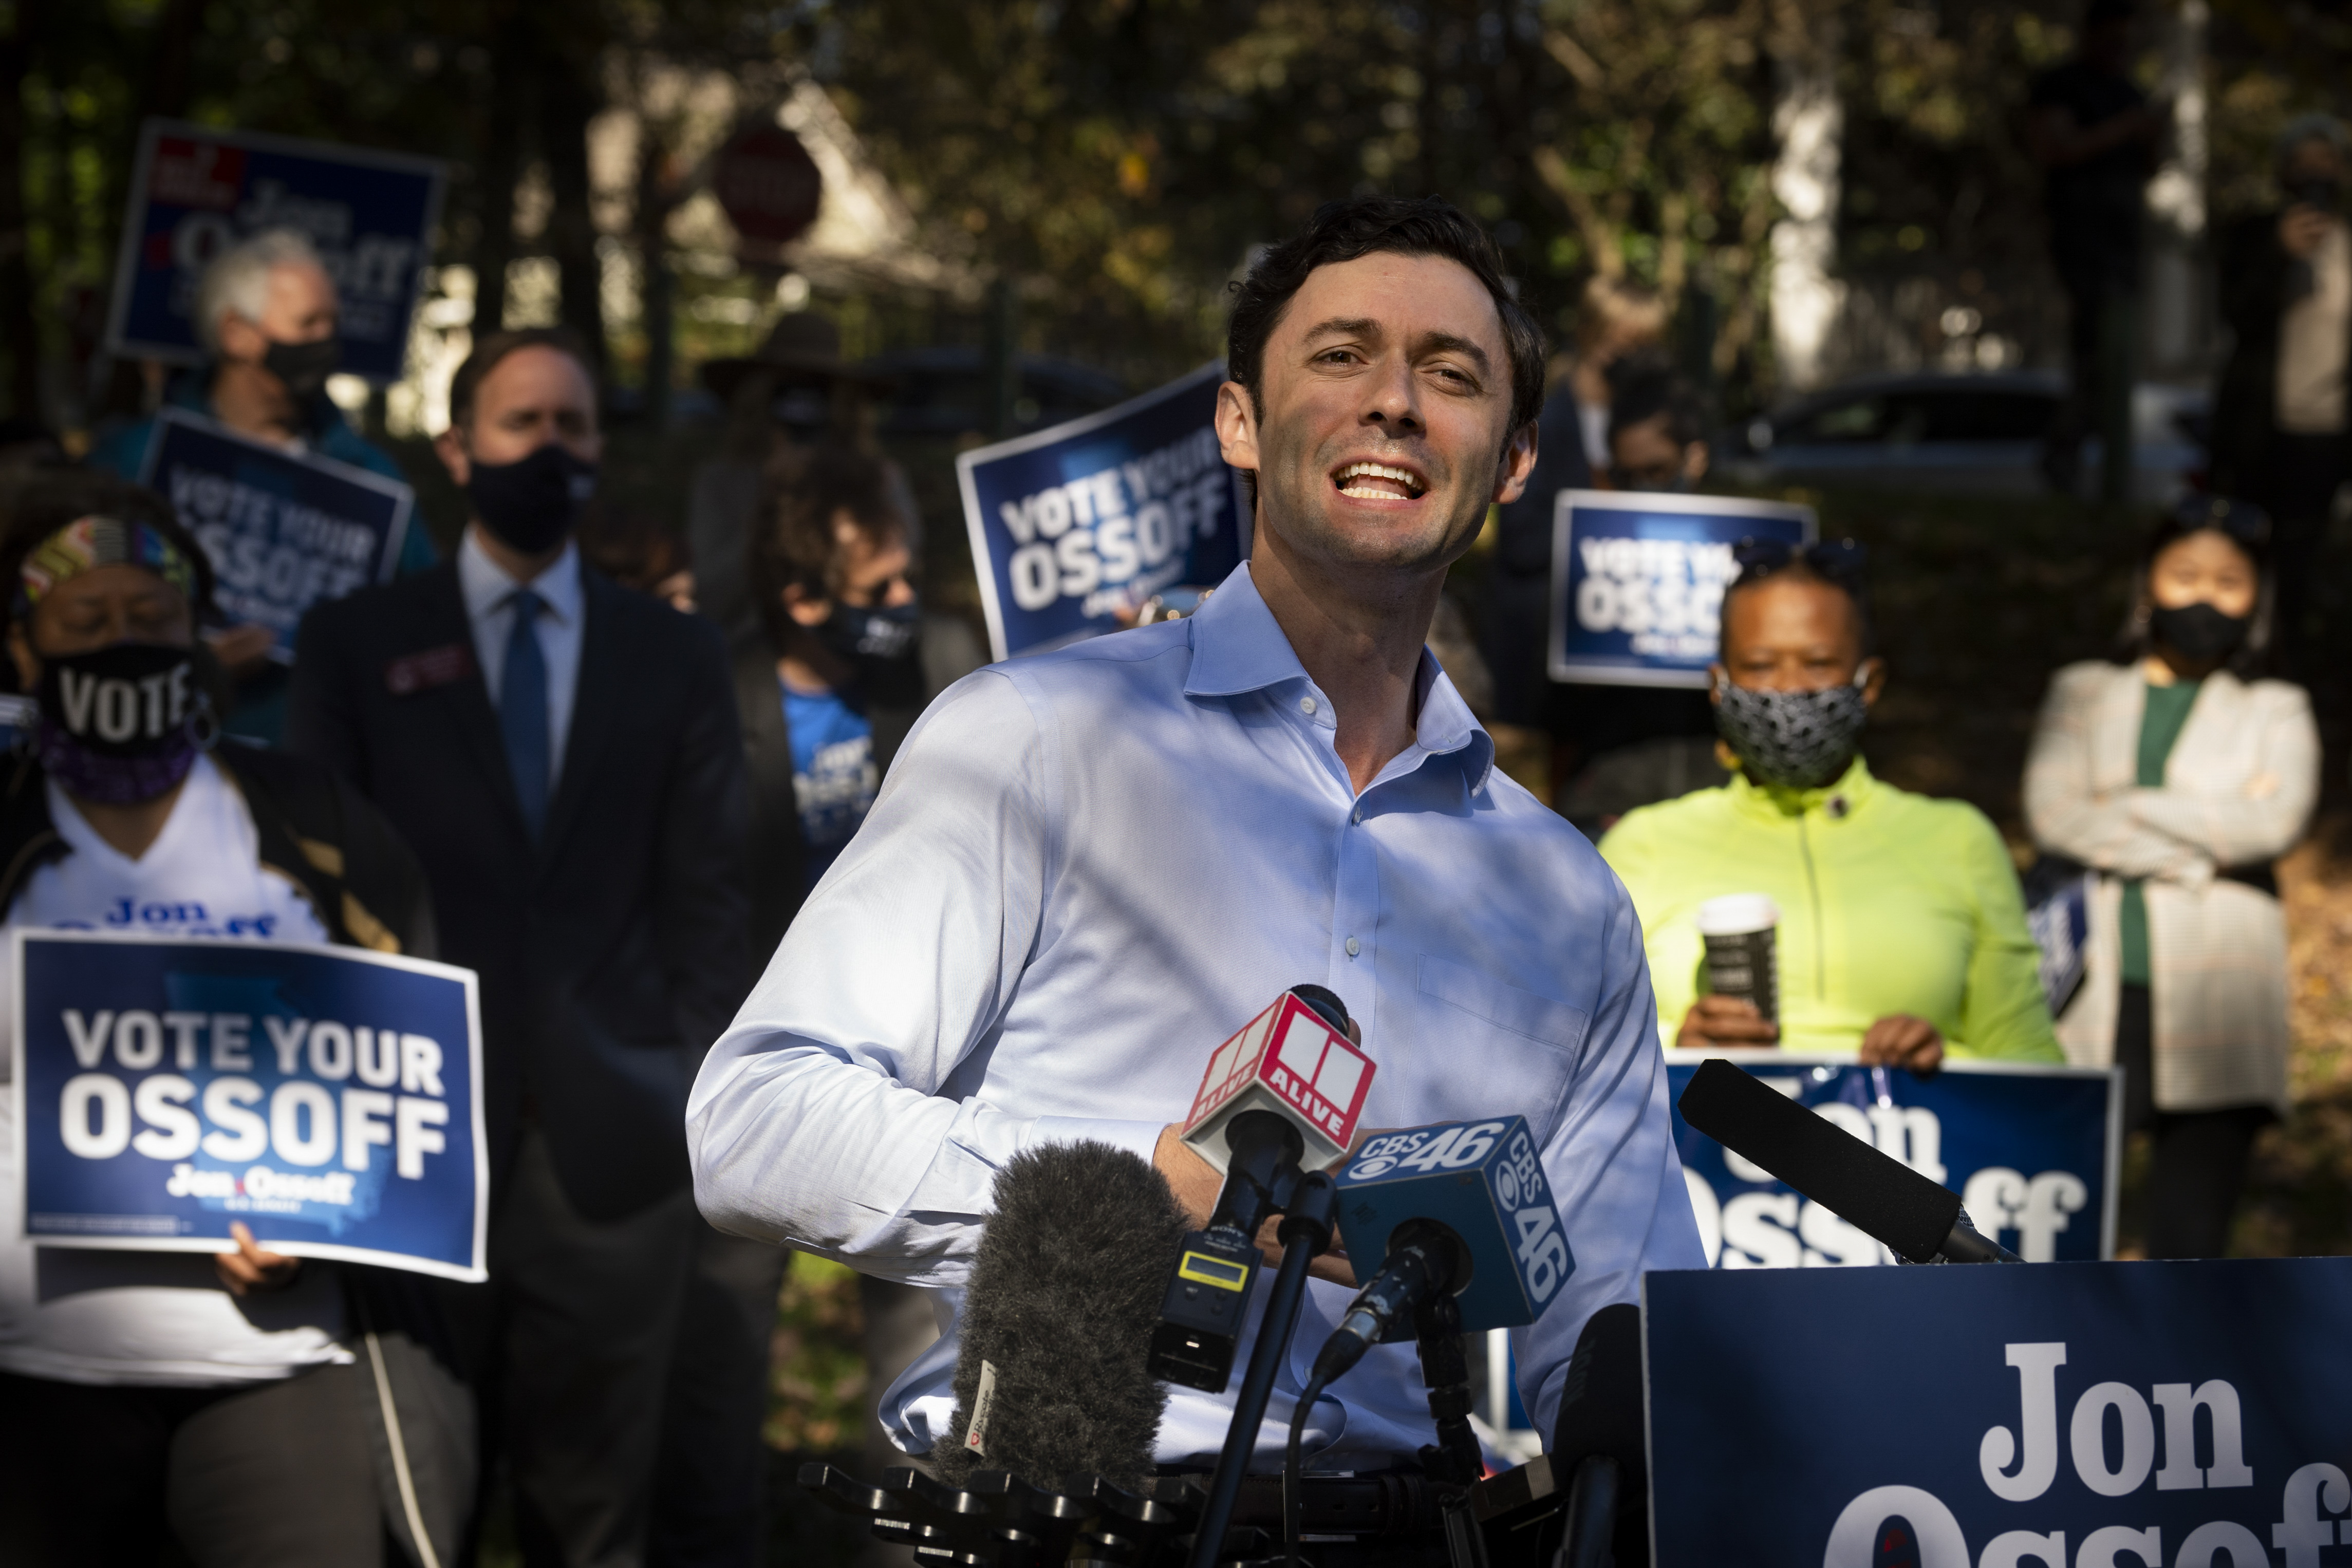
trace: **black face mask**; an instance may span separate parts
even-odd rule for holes
[[[898,606],[856,608],[836,603],[826,619],[812,630],[826,649],[854,666],[857,689],[864,700],[892,705],[920,700],[922,677],[919,660],[920,605],[912,602]]]
[[[2201,601],[2177,607],[2152,607],[2148,618],[2149,631],[2156,641],[2192,663],[2205,663],[2221,659],[2236,649],[2243,641],[2251,626],[2251,616],[2230,616],[2210,603]]]
[[[296,343],[271,341],[263,357],[262,367],[279,381],[297,402],[307,402],[323,391],[327,380],[341,363],[341,346],[339,339],[331,336],[310,342]]]
[[[579,459],[559,443],[551,441],[516,462],[494,466],[475,460],[466,491],[478,518],[490,533],[509,547],[526,555],[538,555],[555,548],[566,538],[594,495],[597,466]]]
[[[88,653],[45,657],[38,691],[41,718],[40,751],[44,766],[69,795],[115,805],[152,798],[184,778],[197,751],[209,741],[209,709],[196,678],[192,649],[166,645],[120,643]]]

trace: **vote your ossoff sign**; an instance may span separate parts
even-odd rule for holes
[[[471,971],[352,949],[262,941],[148,939],[60,930],[16,935],[15,1093],[23,1234],[43,1246],[214,1252],[233,1245],[229,1226],[242,1220],[273,1251],[380,1264],[466,1280],[483,1279],[487,1180],[477,985]]]
[[[1717,650],[1723,595],[1738,572],[1734,551],[1740,539],[1752,537],[1801,544],[1815,538],[1816,518],[1808,507],[1737,498],[1571,489],[1559,492],[1555,502],[1555,536],[1549,666],[1552,679],[1574,683],[1704,688]]]
[[[1223,365],[1213,364],[1114,408],[959,457],[959,480],[994,657],[997,660],[1118,629],[1118,614],[1177,585],[1215,586],[1247,553],[1247,520],[1236,478],[1222,460],[1213,420]]]

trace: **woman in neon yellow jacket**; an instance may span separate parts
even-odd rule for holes
[[[1599,848],[1626,883],[1642,921],[1664,1037],[1683,1048],[1779,1046],[1931,1071],[1946,1055],[2061,1063],[2013,867],[1997,830],[1970,805],[1915,795],[1874,778],[1856,749],[1861,727],[1885,679],[1884,662],[1872,656],[1859,546],[1847,542],[1801,548],[1746,541],[1738,552],[1742,572],[1724,597],[1720,662],[1710,670],[1718,731],[1740,766],[1729,784],[1631,812],[1602,838]],[[1702,994],[1703,946],[1696,923],[1699,905],[1721,895],[1763,892],[1778,905],[1779,1025],[1765,1020],[1748,1001]]]

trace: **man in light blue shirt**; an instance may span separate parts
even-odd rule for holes
[[[1469,547],[1490,504],[1517,497],[1533,463],[1543,360],[1540,333],[1510,297],[1484,232],[1443,201],[1368,197],[1333,204],[1253,268],[1237,301],[1217,420],[1224,458],[1254,481],[1255,553],[1194,616],[980,671],[941,696],[910,736],[866,824],[814,891],[732,1027],[707,1058],[688,1109],[698,1200],[711,1221],[936,1289],[945,1336],[884,1395],[882,1416],[904,1448],[923,1453],[950,1426],[956,1313],[998,1170],[1023,1148],[1092,1137],[1152,1158],[1199,1225],[1219,1181],[1174,1135],[1215,1047],[1291,984],[1312,979],[1342,996],[1378,1068],[1364,1121],[1392,1127],[1516,1111],[1535,1128],[1578,1268],[1543,1319],[1516,1334],[1522,1395],[1548,1433],[1578,1331],[1599,1306],[1634,1300],[1643,1270],[1705,1266],[1675,1152],[1640,927],[1623,889],[1580,834],[1493,767],[1493,747],[1423,644],[1448,565]],[[1383,1346],[1317,1403],[1306,1428],[1310,1469],[1369,1471],[1411,1465],[1433,1429],[1410,1345]],[[1323,1258],[1258,1440],[1261,1465],[1276,1463],[1305,1369],[1349,1300],[1344,1259]],[[1160,1434],[1160,1462],[1207,1467],[1222,1446],[1232,1398],[1175,1388]]]

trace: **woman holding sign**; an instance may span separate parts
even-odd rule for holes
[[[9,1157],[0,1177],[0,1562],[153,1563],[172,1541],[196,1562],[267,1564],[380,1563],[387,1530],[430,1563],[453,1546],[471,1474],[467,1395],[409,1337],[430,1319],[402,1280],[265,1252],[240,1224],[237,1247],[220,1256],[37,1247],[21,1237],[23,1163],[12,1100],[0,1100]],[[126,930],[146,937],[256,937],[414,952],[431,942],[429,907],[418,868],[376,813],[324,771],[289,756],[215,743],[218,726],[194,631],[211,594],[207,561],[161,497],[120,482],[75,474],[36,484],[17,497],[0,537],[0,585],[8,594],[7,651],[22,689],[37,697],[0,791],[0,899],[8,929]],[[400,1474],[379,1482],[377,1452]]]
[[[2125,1068],[2126,1130],[2152,1134],[2147,1253],[2156,1258],[2221,1256],[2256,1131],[2287,1107],[2287,938],[2271,862],[2300,839],[2317,799],[2321,752],[2308,698],[2300,686],[2258,677],[2270,637],[2269,520],[2255,507],[2197,497],[2154,532],[2137,572],[2121,659],[2073,664],[2055,674],[2035,731],[2024,778],[2024,803],[2038,844],[2092,869],[2084,984],[2059,1020],[2060,1037],[2075,1061]]]
[[[2015,875],[1998,831],[1971,805],[1910,794],[1874,777],[1859,752],[1861,731],[1886,676],[1873,650],[1857,544],[1850,541],[1800,546],[1749,539],[1735,551],[1741,571],[1726,594],[1711,694],[1730,783],[1629,813],[1601,840],[1600,850],[1627,884],[1642,920],[1664,1036],[1679,1047],[1768,1047],[1857,1056],[1863,1063],[1933,1071],[1948,1051],[1977,1058],[2060,1062]],[[1714,952],[1736,936],[1752,948],[1742,994],[1709,978],[1733,972]]]

